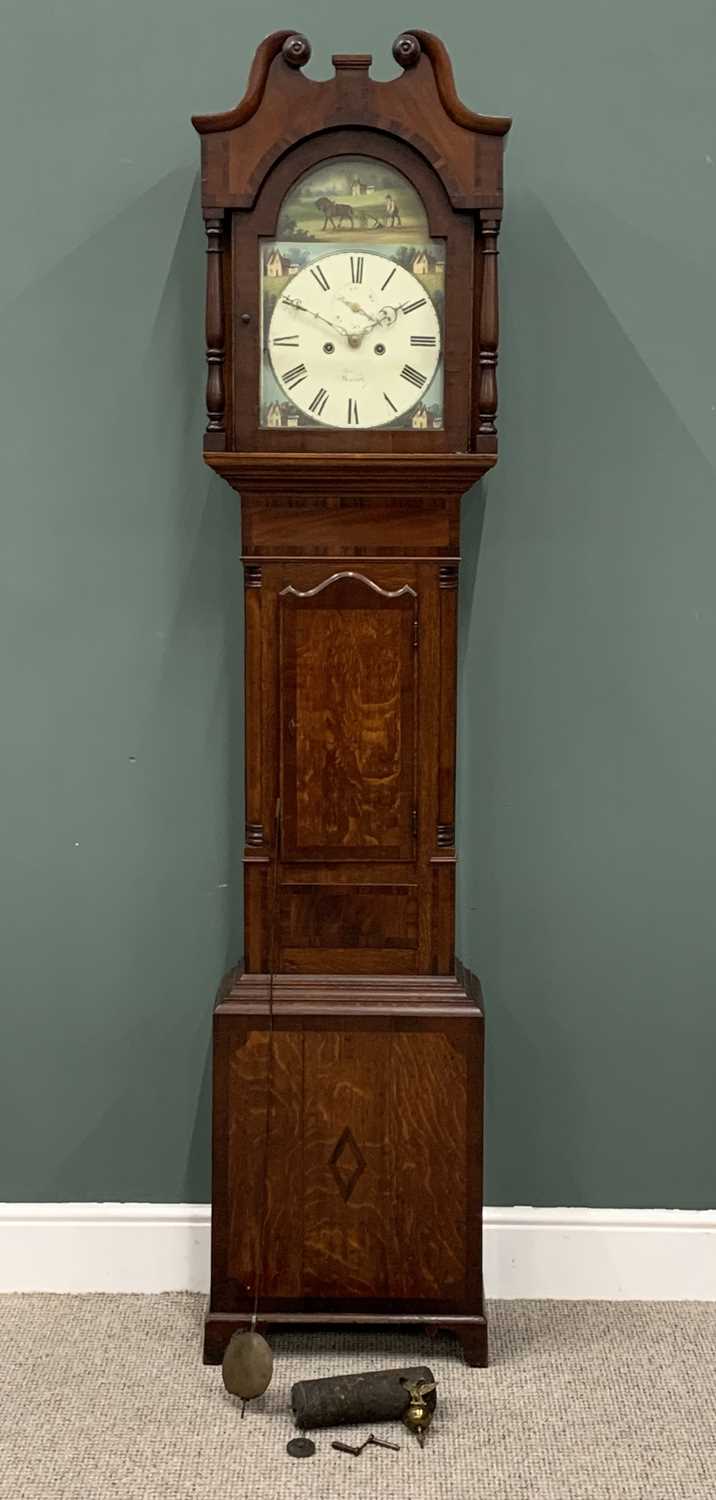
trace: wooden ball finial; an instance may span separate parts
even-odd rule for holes
[[[293,34],[283,43],[282,52],[284,59],[288,65],[294,68],[300,68],[307,64],[311,56],[311,44],[303,34]]]
[[[411,68],[416,65],[421,54],[421,47],[417,37],[410,33],[403,33],[398,36],[393,44],[392,51],[395,61],[404,69]]]

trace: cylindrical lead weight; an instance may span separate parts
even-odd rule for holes
[[[292,1386],[291,1403],[296,1425],[303,1429],[381,1421],[401,1420],[411,1398],[402,1379],[412,1384],[420,1381],[433,1383],[435,1378],[428,1367],[411,1367],[301,1381]],[[432,1412],[435,1408],[437,1394],[434,1390],[424,1400]]]

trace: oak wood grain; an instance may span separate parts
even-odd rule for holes
[[[372,579],[350,573],[338,573],[302,590],[289,585],[281,591],[281,792],[283,811],[282,858],[411,858],[414,838],[412,811],[415,804],[415,594],[406,584],[394,595]]]
[[[212,1309],[240,1310],[249,1305],[254,1290],[262,1203],[266,1214],[261,1298],[265,1307],[307,1308],[330,1297],[359,1308],[363,1299],[386,1312],[411,1299],[425,1311],[462,1313],[467,1297],[470,1159],[479,1149],[480,1120],[479,1099],[482,1015],[463,984],[436,982],[449,998],[431,1015],[397,995],[392,1007],[362,1011],[347,977],[340,1011],[299,1002],[274,1007],[273,1060],[269,1065],[270,1030],[268,1008],[249,998],[258,988],[250,976],[228,975],[216,1013],[217,1038],[215,1198],[222,1252],[214,1255]],[[263,1175],[266,1085],[270,1072],[270,1147]],[[481,1287],[472,1276],[469,1288],[470,1311],[482,1314]],[[385,981],[362,976],[363,991],[384,989]],[[313,988],[335,990],[336,978],[313,979]],[[242,1004],[225,998],[242,990],[247,992]]]
[[[266,1296],[301,1294],[301,1234],[295,1218],[300,1209],[292,1193],[296,1173],[301,1171],[302,1149],[303,1097],[301,1086],[302,1060],[302,1032],[291,1030],[278,1031],[271,1042],[268,1030],[249,1030],[229,1052],[227,1081],[229,1209],[227,1279],[234,1280],[249,1297],[255,1294],[257,1274],[260,1279],[260,1289]],[[264,1166],[268,1076],[272,1079],[268,1098],[270,1110],[268,1158]],[[258,1248],[263,1214],[262,1256]],[[273,1049],[269,1076],[269,1047]]]
[[[397,1248],[390,1289],[395,1297],[435,1297],[460,1299],[464,1295],[467,1240],[467,1191],[465,1179],[468,1132],[467,1064],[464,1054],[451,1043],[448,1032],[413,1031],[406,1029],[392,1036],[392,1063],[389,1080],[390,1098],[389,1110],[392,1192],[391,1217]]]
[[[383,1032],[329,1029],[306,1032],[304,1187],[304,1291],[307,1296],[385,1296],[389,1294],[386,1230],[390,1224],[389,1199],[389,1162],[385,1148],[390,1056]],[[350,1144],[344,1139],[346,1130],[350,1130]],[[336,1164],[336,1147],[342,1152]],[[337,1176],[342,1173],[343,1191]]]

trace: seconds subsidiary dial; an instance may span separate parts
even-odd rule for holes
[[[403,415],[427,393],[440,358],[440,324],[432,298],[417,277],[396,261],[377,254],[340,251],[310,263],[293,276],[275,306],[267,334],[268,351],[276,378],[294,405],[316,421],[333,428],[368,428],[384,425]]]

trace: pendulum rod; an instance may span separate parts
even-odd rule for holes
[[[263,1164],[254,1283],[254,1300],[251,1321],[251,1332],[255,1332],[264,1263],[264,1238],[268,1196],[267,1185],[269,1159],[274,1061],[274,1022],[273,1007],[275,956],[275,941],[279,854],[281,802],[279,798],[276,802],[273,860],[268,916],[268,1038],[265,1090],[265,1116],[263,1150]],[[243,1420],[246,1404],[244,1399],[241,1414]]]

